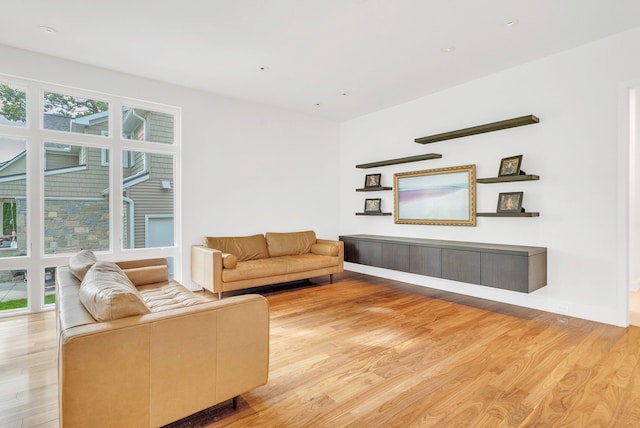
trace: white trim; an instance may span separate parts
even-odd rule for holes
[[[123,190],[135,185],[146,181],[150,179],[150,175],[148,171],[144,171],[134,176],[126,178],[128,179],[123,180]]]
[[[130,206],[128,223],[129,225],[129,249],[135,249],[135,203],[133,199],[127,197],[123,197],[122,199],[124,203],[128,204]]]
[[[45,170],[44,172],[44,176],[47,176],[60,174],[72,172],[82,171],[87,169],[87,165],[85,164],[81,165],[72,167],[61,168],[52,170]]]
[[[629,234],[630,228],[629,221],[631,204],[630,199],[630,153],[631,149],[630,138],[630,105],[629,98],[631,89],[640,85],[640,81],[636,80],[622,84],[619,91],[618,110],[618,125],[617,164],[617,219],[616,223],[617,235],[617,256],[618,264],[615,285],[617,305],[620,309],[620,315],[616,324],[625,327],[629,325],[629,293],[630,287],[629,274],[630,254],[629,250],[630,246]]]
[[[26,174],[24,173],[20,174],[16,174],[8,176],[0,177],[0,183],[3,182],[8,182],[21,180],[26,179]]]

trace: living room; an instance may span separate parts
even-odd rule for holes
[[[190,247],[209,235],[248,235],[270,231],[314,230],[318,237],[337,239],[339,235],[364,234],[547,247],[548,251],[547,285],[531,293],[520,293],[349,263],[344,264],[348,271],[627,328],[629,292],[638,290],[640,271],[633,262],[640,252],[640,229],[631,221],[640,204],[632,194],[635,152],[629,142],[631,121],[630,90],[640,86],[640,58],[632,54],[640,42],[639,22],[620,31],[551,52],[540,52],[535,59],[511,62],[507,67],[493,70],[489,64],[480,75],[390,105],[381,94],[373,103],[377,109],[339,120],[333,114],[359,96],[357,89],[343,87],[309,101],[310,111],[295,110],[193,88],[116,71],[120,66],[90,65],[41,53],[56,42],[39,33],[40,53],[15,47],[6,35],[0,39],[1,76],[132,98],[180,109],[180,174],[174,178],[180,189],[175,236],[176,275],[186,286],[196,288],[189,275]],[[477,186],[477,212],[494,212],[499,192],[524,191],[524,208],[541,213],[536,218],[478,218],[476,227],[396,224],[391,216],[355,216],[362,209],[364,197],[354,191],[363,185],[366,171],[355,167],[359,164],[435,152],[443,158],[380,168],[382,186],[392,186],[395,173],[475,164],[477,178],[496,176],[501,158],[523,154],[522,170],[540,176],[540,181]],[[414,143],[415,138],[527,115],[535,115],[541,122],[532,125],[425,145]],[[272,64],[262,71],[264,57],[252,60],[246,71],[264,86],[270,86],[284,72]],[[380,194],[383,211],[394,212],[393,191]],[[466,47],[458,45],[455,52],[439,53],[442,62],[454,62]],[[113,260],[127,257],[128,253],[115,248],[109,255]],[[182,61],[177,51],[167,61]]]

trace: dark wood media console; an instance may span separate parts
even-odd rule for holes
[[[344,242],[345,261],[355,263],[469,283],[527,293],[547,285],[547,249],[543,247],[535,247],[426,239],[369,235],[345,235],[338,238]]]

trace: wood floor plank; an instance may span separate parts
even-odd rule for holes
[[[554,314],[464,296],[350,272],[335,276],[333,285],[324,279],[258,289],[270,302],[270,371],[268,384],[241,395],[237,411],[225,402],[169,426],[174,427],[425,427],[525,427],[532,426],[637,427],[640,420],[640,327],[625,329]],[[54,312],[0,319],[0,427],[47,427],[58,425],[55,320]]]

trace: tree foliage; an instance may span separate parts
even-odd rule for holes
[[[44,109],[45,113],[54,114],[72,118],[78,118],[108,110],[108,103],[100,101],[59,94],[58,93],[46,92],[44,95]],[[9,86],[10,85],[0,84],[0,115],[11,121],[26,121],[26,92],[23,90]]]
[[[97,113],[108,110],[108,103],[89,99],[79,98],[71,96],[47,92],[45,93],[44,106],[45,112],[51,113],[73,118],[77,118]]]
[[[0,115],[11,121],[26,121],[26,92],[22,90],[6,85],[0,83]]]

